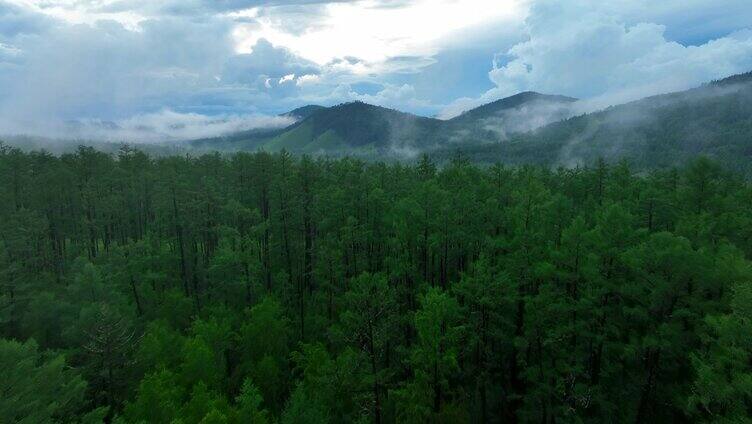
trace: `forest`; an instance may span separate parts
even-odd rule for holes
[[[629,163],[600,160],[578,167],[475,165],[460,153],[441,163],[424,154],[413,163],[389,163],[260,152],[153,157],[129,146],[112,155],[87,147],[57,156],[42,151],[26,152],[0,145],[0,423],[545,423],[750,422],[752,407],[752,184],[741,176],[702,156],[681,167],[637,172]]]
[[[632,168],[637,171],[684,166],[700,154],[723,164],[725,168],[748,178],[752,176],[752,151],[749,141],[752,136],[752,71],[709,83],[686,91],[655,96],[558,121],[530,131],[510,135],[508,140],[493,143],[493,133],[475,128],[470,142],[457,146],[445,145],[429,153],[436,161],[443,162],[452,157],[459,146],[470,161],[492,165],[497,162],[511,165],[538,164],[548,166],[571,166],[594,163],[600,158],[610,161],[628,160]]]

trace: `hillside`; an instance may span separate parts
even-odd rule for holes
[[[307,105],[295,109],[281,115],[282,116],[290,117],[299,120],[305,119],[313,114],[327,108],[323,106],[317,105]]]
[[[187,143],[191,148],[211,150],[228,151],[254,151],[260,148],[270,139],[284,132],[286,127],[281,128],[265,128],[253,129],[223,136],[192,140]]]
[[[556,95],[547,95],[528,91],[495,101],[464,112],[458,116],[448,121],[454,123],[464,123],[497,117],[510,110],[517,109],[524,107],[534,107],[546,104],[555,104],[568,105],[578,100],[571,97]]]
[[[472,109],[455,118],[445,121],[419,116],[361,102],[346,103],[327,108],[310,104],[281,115],[296,118],[297,122],[287,128],[267,130],[254,130],[222,137],[191,141],[193,147],[235,151],[263,149],[273,151],[284,149],[294,152],[336,155],[354,155],[374,157],[398,157],[408,153],[412,155],[417,152],[436,149],[450,144],[495,141],[506,139],[511,134],[525,131],[569,116],[569,106],[575,99],[562,96],[552,96],[529,92],[525,92]]]
[[[263,144],[263,148],[273,151],[284,149],[294,152],[329,154],[386,154],[390,151],[402,149],[424,149],[441,125],[441,121],[434,119],[422,117],[360,102],[353,102],[316,110],[307,117],[266,140]]]
[[[534,92],[523,92],[518,94],[489,103],[465,112],[460,115],[445,122],[443,131],[446,136],[445,142],[452,145],[470,143],[484,143],[507,140],[513,135],[530,131],[545,125],[565,119],[572,116],[572,104],[578,100],[570,97],[555,95],[547,95]]]
[[[591,163],[599,157],[613,161],[625,159],[642,169],[679,165],[698,155],[706,155],[717,159],[732,168],[748,174],[752,168],[750,164],[752,157],[752,84],[742,74],[682,92],[656,96],[557,122],[524,134],[518,134],[506,141],[491,144],[471,143],[463,145],[461,149],[471,160],[488,163],[501,162],[513,164],[532,163],[569,166]],[[455,145],[434,151],[437,157],[448,157],[458,149]]]
[[[681,164],[698,155],[710,156],[745,174],[752,173],[752,72],[710,82],[691,90],[651,97],[599,111],[569,118],[576,109],[577,99],[526,92],[478,107],[446,121],[418,116],[360,102],[347,103],[332,107],[308,106],[289,112],[286,116],[297,116],[299,120],[287,128],[253,130],[224,137],[192,141],[192,147],[230,151],[263,149],[269,151],[287,150],[292,152],[337,156],[348,155],[374,159],[413,159],[417,154],[428,153],[442,161],[460,151],[478,163],[540,164],[554,166],[572,166],[589,163],[601,158],[611,161],[625,159],[642,170]]]

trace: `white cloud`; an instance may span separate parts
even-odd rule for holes
[[[685,46],[665,38],[665,26],[648,22],[626,24],[618,6],[611,9],[596,0],[566,3],[550,0],[542,0],[534,5],[526,22],[529,39],[516,45],[496,60],[488,76],[496,87],[477,98],[461,98],[447,106],[441,115],[445,117],[453,116],[470,107],[520,92],[530,90],[553,94],[563,94],[586,99],[589,107],[602,107],[657,94],[689,88],[711,80],[752,69],[752,32],[744,30],[695,46]]]
[[[462,97],[451,102],[442,108],[436,116],[438,119],[447,120],[455,117],[469,110],[497,99],[495,94],[487,92],[484,95],[478,98]]]
[[[664,91],[676,90],[752,68],[751,34],[741,29],[752,21],[752,11],[747,0],[615,0],[606,2],[593,0],[366,0],[333,2],[312,0],[0,0],[0,133],[5,122],[26,122],[28,129],[51,122],[120,122],[131,117],[146,119],[157,110],[189,111],[204,116],[248,116],[260,111],[275,115],[306,103],[333,104],[344,101],[358,100],[431,115],[444,106],[441,116],[446,118],[483,103],[528,89],[587,98],[584,107],[593,108]],[[472,69],[464,69],[469,52],[475,53],[474,78],[464,78]],[[675,43],[680,39],[702,39],[693,46]],[[491,65],[493,50],[502,50]],[[490,68],[489,81],[482,76]]]
[[[0,115],[21,120],[33,118],[37,120],[93,118],[110,119],[175,105],[180,106],[188,98],[215,87],[218,81],[213,77],[220,72],[226,58],[234,54],[227,40],[228,32],[221,21],[192,22],[168,20],[144,22],[141,32],[131,31],[112,21],[101,21],[94,25],[69,25],[59,22],[49,27],[40,35],[20,35],[12,39],[14,47],[20,51],[17,68],[0,72]]]
[[[285,83],[286,82],[294,81],[295,79],[295,75],[294,73],[283,76],[284,77],[280,78],[279,83],[280,85]]]
[[[407,84],[399,85],[388,84],[380,91],[376,95],[360,94],[356,93],[352,95],[353,99],[386,107],[397,109],[403,109],[406,107],[414,109],[428,106],[428,103],[416,98],[415,89],[412,85]]]
[[[296,84],[299,86],[303,86],[317,83],[320,79],[320,75],[310,74],[306,74],[301,76],[296,80]]]
[[[303,30],[291,32],[287,26],[289,21],[286,17],[298,11],[282,8],[269,10],[251,23],[238,25],[234,33],[238,52],[247,52],[261,37],[277,45],[284,46],[296,54],[322,66],[337,59],[348,57],[357,57],[368,64],[370,72],[380,72],[380,67],[395,57],[424,57],[434,55],[441,47],[442,43],[451,42],[447,38],[451,33],[493,22],[500,24],[505,21],[519,20],[524,14],[524,1],[517,0],[419,0],[392,2],[366,0],[355,2],[329,3],[318,13],[308,17]]]
[[[250,53],[235,55],[229,58],[224,66],[222,80],[226,83],[236,83],[251,86],[256,85],[261,76],[267,89],[273,87],[265,82],[269,77],[276,80],[280,84],[293,80],[295,75],[310,74],[317,74],[321,71],[317,65],[297,56],[284,47],[275,46],[264,39],[259,39]]]
[[[14,58],[20,55],[21,54],[21,50],[11,45],[0,43],[0,58],[4,57],[9,58]]]
[[[5,0],[38,14],[61,20],[73,24],[84,24],[93,25],[102,20],[109,20],[117,22],[131,30],[138,30],[141,22],[145,21],[148,17],[135,10],[130,10],[122,8],[112,8],[111,6],[121,1],[119,0],[100,0],[96,1],[84,0]]]
[[[0,119],[0,124],[7,135],[24,134],[59,139],[98,140],[112,142],[145,143],[176,141],[218,136],[258,128],[275,128],[293,124],[293,119],[288,117],[263,115],[262,114],[209,116],[195,113],[181,113],[168,109],[164,109],[158,112],[134,115],[127,118],[115,120],[87,119],[63,122],[59,121],[48,121],[36,124],[32,127],[23,122],[14,122]]]

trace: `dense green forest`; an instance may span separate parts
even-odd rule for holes
[[[479,134],[475,141],[456,146],[443,146],[431,153],[437,159],[451,158],[459,146],[472,162],[492,164],[498,161],[509,165],[538,164],[549,166],[571,166],[592,163],[599,158],[616,161],[627,158],[635,169],[645,170],[685,165],[700,155],[708,156],[741,174],[752,177],[752,148],[749,143],[752,138],[752,72],[705,84],[690,90],[652,97],[555,122],[532,131],[511,135],[507,141],[493,142],[491,135]]]
[[[701,157],[685,167],[637,175],[626,163],[597,162],[578,168],[475,166],[459,155],[437,168],[426,155],[414,164],[365,163],[359,160],[294,157],[287,153],[153,157],[126,147],[113,156],[86,147],[62,156],[0,148],[0,422],[233,423],[423,423],[502,422],[569,423],[594,422],[749,422],[752,406],[752,184]]]

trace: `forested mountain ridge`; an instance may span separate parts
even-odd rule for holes
[[[752,82],[752,71],[744,73],[733,75],[719,80],[715,80],[710,82],[709,84],[719,86],[723,86],[734,85],[742,83],[748,83]]]
[[[447,120],[455,124],[464,122],[481,120],[496,117],[502,112],[512,109],[516,109],[528,105],[534,105],[543,103],[564,104],[575,103],[577,99],[570,97],[558,95],[547,95],[535,92],[527,91],[489,103],[477,107],[464,112],[456,117]]]
[[[726,166],[747,175],[752,174],[752,72],[713,82],[687,91],[655,96],[557,122],[523,134],[517,134],[502,142],[466,144],[459,148],[472,160],[481,163],[501,162],[511,164],[537,163],[552,166],[569,166],[594,162],[598,157],[612,161],[627,160],[639,169],[657,169],[684,164],[700,155],[711,156]],[[449,158],[459,147],[451,146],[434,154]]]
[[[287,116],[295,118],[299,120],[304,119],[321,110],[325,109],[325,107],[317,105],[307,105],[295,109],[286,113],[282,114],[282,116]]]
[[[648,170],[681,165],[701,155],[709,156],[744,175],[752,174],[752,72],[710,82],[690,90],[651,97],[589,113],[580,112],[593,108],[585,102],[566,97],[526,92],[478,107],[449,120],[422,117],[360,102],[347,103],[331,107],[308,105],[280,115],[289,118],[290,125],[253,129],[221,136],[183,142],[144,144],[140,148],[153,154],[164,155],[189,153],[286,150],[293,153],[335,157],[352,156],[368,160],[413,161],[423,152],[440,162],[446,162],[459,151],[475,163],[533,164],[570,167],[604,158],[609,162],[628,161],[638,170]],[[115,154],[120,143],[86,140],[57,140],[34,137],[10,137],[6,141],[25,150],[44,149],[57,153],[74,151],[77,145],[84,144]]]
[[[297,122],[286,128],[250,132],[211,139],[198,140],[190,143],[194,147],[223,150],[257,150],[277,151],[284,149],[296,153],[309,153],[338,156],[352,155],[364,157],[397,159],[407,157],[415,157],[418,153],[474,140],[497,141],[509,134],[526,130],[570,116],[567,105],[575,100],[564,96],[545,95],[532,92],[525,92],[472,109],[454,118],[447,120],[423,117],[361,102],[352,102],[329,107],[311,105],[296,109],[283,115],[298,118]]]
[[[85,147],[59,157],[0,146],[0,366],[3,370],[0,403],[0,422],[230,423],[619,422],[743,422],[752,414],[750,322],[752,299],[752,185],[704,158],[685,166],[638,176],[625,164],[612,166],[603,161],[576,169],[477,167],[458,155],[439,168],[426,156],[414,165],[263,153],[154,158],[126,147],[115,157]]]
[[[273,151],[284,149],[292,152],[334,154],[342,155],[372,152],[386,152],[390,150],[404,148],[420,148],[422,143],[428,143],[442,122],[435,119],[422,117],[360,102],[351,102],[328,108],[319,109],[289,127],[282,133],[270,139],[264,144],[264,148]]]
[[[421,153],[428,153],[442,162],[460,151],[477,163],[540,164],[550,166],[570,166],[592,162],[601,156],[609,161],[628,160],[638,169],[652,169],[683,164],[699,155],[707,155],[746,175],[752,173],[752,72],[711,82],[690,90],[651,97],[599,111],[577,115],[587,104],[568,97],[526,92],[472,109],[450,120],[426,118],[358,102],[328,108],[308,106],[304,118],[289,127],[200,141],[191,144],[202,149],[287,151],[332,156],[354,156],[377,160],[411,160]]]

